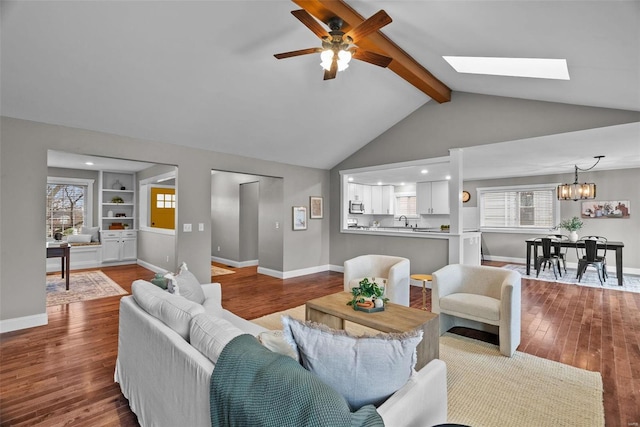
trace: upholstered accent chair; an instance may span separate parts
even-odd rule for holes
[[[432,274],[432,312],[440,314],[441,335],[456,325],[493,333],[499,336],[500,353],[511,358],[520,342],[521,314],[521,275],[517,272],[497,267],[453,264],[442,268]]]
[[[370,255],[362,255],[344,262],[344,290],[350,292],[353,287],[357,287],[360,281],[364,278],[386,279],[385,295],[390,302],[406,306],[409,306],[410,297],[409,285],[410,287],[410,261],[406,258],[394,256],[368,254]]]

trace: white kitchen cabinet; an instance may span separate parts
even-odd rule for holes
[[[393,215],[395,208],[395,191],[393,186],[382,186],[382,212],[388,214]]]
[[[362,184],[350,183],[348,185],[348,190],[349,200],[352,201],[358,201],[363,202],[364,192],[364,187],[366,187]]]
[[[368,185],[362,185],[362,201],[364,206],[365,214],[369,214],[373,213],[372,208],[372,187]]]
[[[101,232],[102,254],[102,262],[116,262],[134,260],[137,258],[137,231],[128,231],[110,230]]]
[[[370,186],[371,190],[371,210],[367,209],[366,212],[378,215],[392,215],[394,212],[394,187],[389,185],[383,186]]]
[[[416,185],[416,205],[418,214],[449,214],[449,206],[448,181],[436,181],[432,182],[418,182]]]

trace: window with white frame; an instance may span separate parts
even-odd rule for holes
[[[478,188],[480,219],[480,225],[482,229],[513,230],[519,231],[526,230],[548,230],[556,226],[559,221],[559,203],[556,198],[556,184],[545,184],[543,185],[530,185]]]
[[[93,186],[94,180],[87,179],[61,178],[49,177],[47,181],[46,194],[46,238],[54,237],[56,233],[60,233],[64,235],[75,234],[79,233],[82,226],[90,227],[92,224],[91,211],[93,192]]]
[[[417,217],[416,204],[416,197],[415,193],[395,193],[395,208],[394,212],[396,217],[402,216],[403,215],[409,217]]]

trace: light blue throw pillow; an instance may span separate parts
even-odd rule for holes
[[[331,329],[323,325],[311,322],[301,322],[288,316],[282,316],[284,338],[298,353],[303,366],[345,397],[354,412],[368,403],[378,406],[405,384],[414,372],[417,357],[416,348],[422,339],[422,331],[418,330],[402,334],[383,334],[359,337],[353,336],[344,331]]]

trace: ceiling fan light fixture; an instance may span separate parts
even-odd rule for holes
[[[337,52],[338,57],[337,64],[339,73],[347,68],[352,56],[351,51],[344,49],[338,49]],[[321,67],[325,70],[330,70],[334,56],[335,56],[336,52],[333,48],[329,48],[322,51],[320,56],[321,58]]]

